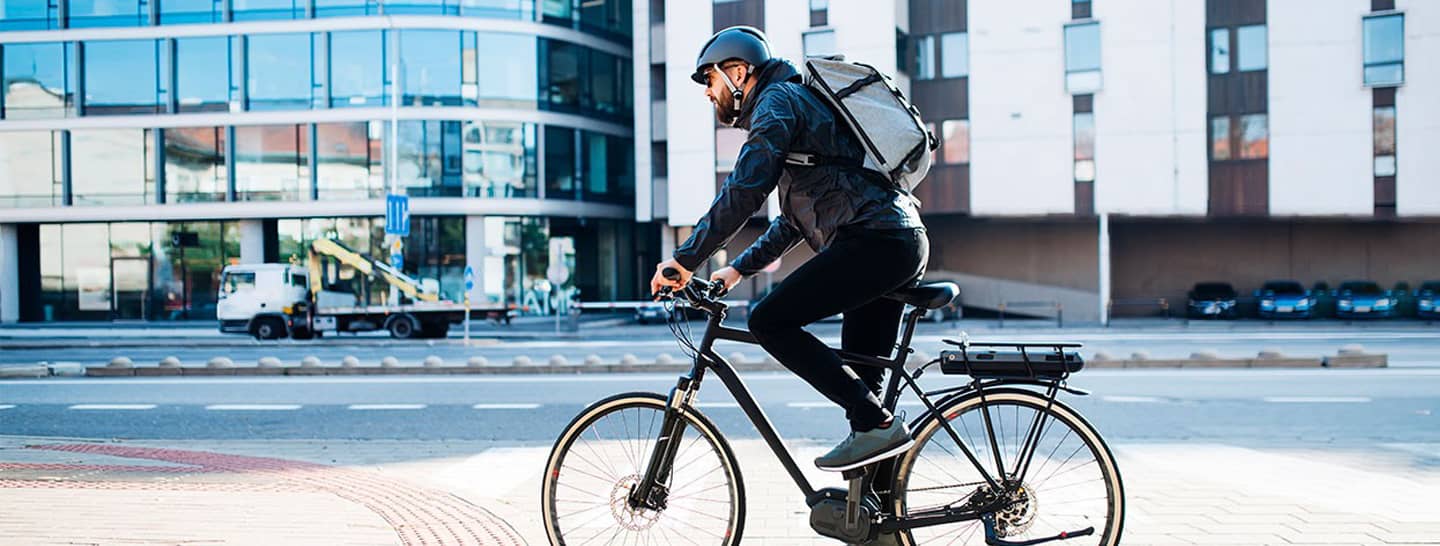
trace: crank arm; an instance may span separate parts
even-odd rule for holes
[[[995,531],[995,524],[993,515],[987,515],[981,518],[985,528],[986,544],[990,546],[1031,546],[1049,542],[1092,535],[1095,531],[1094,527],[1089,527],[1076,531],[1062,532],[1057,535],[1023,541],[1007,541],[999,537]]]

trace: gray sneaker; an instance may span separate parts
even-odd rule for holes
[[[839,472],[854,469],[898,455],[910,449],[913,444],[910,432],[901,419],[896,417],[888,428],[878,428],[863,432],[851,432],[849,436],[829,452],[815,459],[816,466],[822,470]]]

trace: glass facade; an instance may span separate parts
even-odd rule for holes
[[[384,195],[386,190],[383,167],[385,124],[380,122],[320,124],[316,126],[317,176],[317,197],[322,200],[339,199],[358,199],[377,198]]]
[[[304,200],[309,198],[309,142],[307,125],[278,125],[274,126],[244,126],[235,128],[235,183],[237,200]]]
[[[1363,19],[1363,75],[1366,86],[1392,86],[1404,83],[1404,14],[1383,15]]]
[[[310,107],[313,87],[312,38],[310,34],[275,34],[253,35],[246,38],[246,53],[248,70],[247,91],[248,106],[250,110],[286,110],[305,109]]]
[[[233,20],[240,21],[304,19],[306,11],[306,0],[233,0]],[[325,0],[316,0],[317,14],[322,5],[326,4]]]
[[[231,60],[238,45],[238,39],[229,37],[198,37],[175,39],[176,82],[175,87],[176,107],[179,112],[229,111],[236,82],[231,78],[232,72]]]
[[[223,21],[224,2],[219,0],[151,0],[160,2],[160,24],[187,24],[218,23]]]
[[[475,51],[478,65],[478,104],[485,107],[522,108],[535,108],[538,103],[538,52],[539,40],[531,36],[493,33],[478,33]]]
[[[471,121],[465,123],[462,141],[463,155],[463,177],[466,196],[491,198],[538,197],[537,177],[538,169],[537,146],[537,126],[533,124],[493,121]]]
[[[71,129],[71,158],[85,158],[79,161],[71,161],[73,205],[130,205],[155,203],[155,160],[152,129]]]
[[[35,43],[31,44],[7,44],[0,47],[0,54],[3,58],[3,103],[5,119],[61,118],[74,114],[77,71],[75,64],[75,45],[68,43]]]
[[[1066,25],[1064,29],[1066,89],[1073,94],[1083,94],[1097,92],[1101,87],[1100,24],[1089,23]]]
[[[405,30],[398,32],[400,56],[401,87],[404,91],[401,104],[407,106],[457,106],[461,104],[461,33],[456,31]]]
[[[201,127],[197,128],[175,128],[163,130],[164,144],[166,203],[224,201],[228,192],[227,170],[225,161],[226,131],[224,127]]]
[[[17,131],[13,132],[0,132],[0,208],[17,207],[44,207],[60,205],[63,199],[62,160],[62,135],[60,131]]]
[[[0,3],[0,31],[23,30],[46,30],[61,28],[59,2],[43,0],[17,0]]]
[[[92,41],[83,43],[85,90],[84,102],[86,115],[112,115],[153,114],[161,111],[161,85],[159,72],[160,42],[153,40],[128,40],[124,41]]]
[[[147,1],[137,0],[68,0],[68,25],[73,28],[143,26],[149,23],[149,5]]]
[[[362,31],[333,32],[328,34],[330,94],[329,106],[334,107],[367,107],[387,104],[386,96],[385,33],[381,31]]]

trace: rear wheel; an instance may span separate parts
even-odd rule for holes
[[[545,470],[542,494],[543,519],[552,545],[610,544],[643,544],[732,545],[740,543],[745,514],[743,483],[731,448],[711,423],[692,409],[679,414],[684,423],[669,482],[664,507],[660,511],[630,507],[627,501],[630,491],[637,485],[646,470],[665,417],[666,399],[656,394],[633,393],[602,400],[579,414],[558,438]]]
[[[255,320],[251,327],[251,332],[254,337],[259,340],[269,340],[278,339],[285,336],[285,325],[283,321],[276,317],[262,317]]]
[[[1109,546],[1119,544],[1124,518],[1123,485],[1112,455],[1097,432],[1069,407],[1057,402],[1047,409],[1047,399],[1031,391],[1017,389],[987,391],[985,405],[975,394],[939,405],[940,413],[996,480],[1003,480],[995,471],[995,454],[986,435],[983,413],[988,409],[994,428],[996,445],[1006,467],[1004,481],[1021,485],[1008,494],[1013,502],[995,515],[999,537],[1020,542],[1094,527],[1094,535],[1066,539],[1063,544]],[[929,417],[915,431],[916,446],[899,459],[895,481],[894,508],[897,515],[911,516],[948,505],[957,507],[992,492],[943,427],[939,418]],[[985,544],[985,530],[980,521],[975,520],[915,529],[900,537],[904,545],[954,544]],[[1020,448],[1033,422],[1042,414],[1046,423],[1025,475],[1017,475]]]
[[[398,339],[410,339],[416,336],[418,328],[415,320],[408,315],[396,316],[389,324],[388,329],[392,337]]]

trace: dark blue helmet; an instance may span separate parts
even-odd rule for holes
[[[709,67],[734,59],[741,60],[753,66],[760,66],[771,58],[768,42],[763,32],[753,27],[744,25],[729,27],[718,32],[703,46],[697,58],[695,70],[691,79],[702,85],[709,83],[706,73]]]

